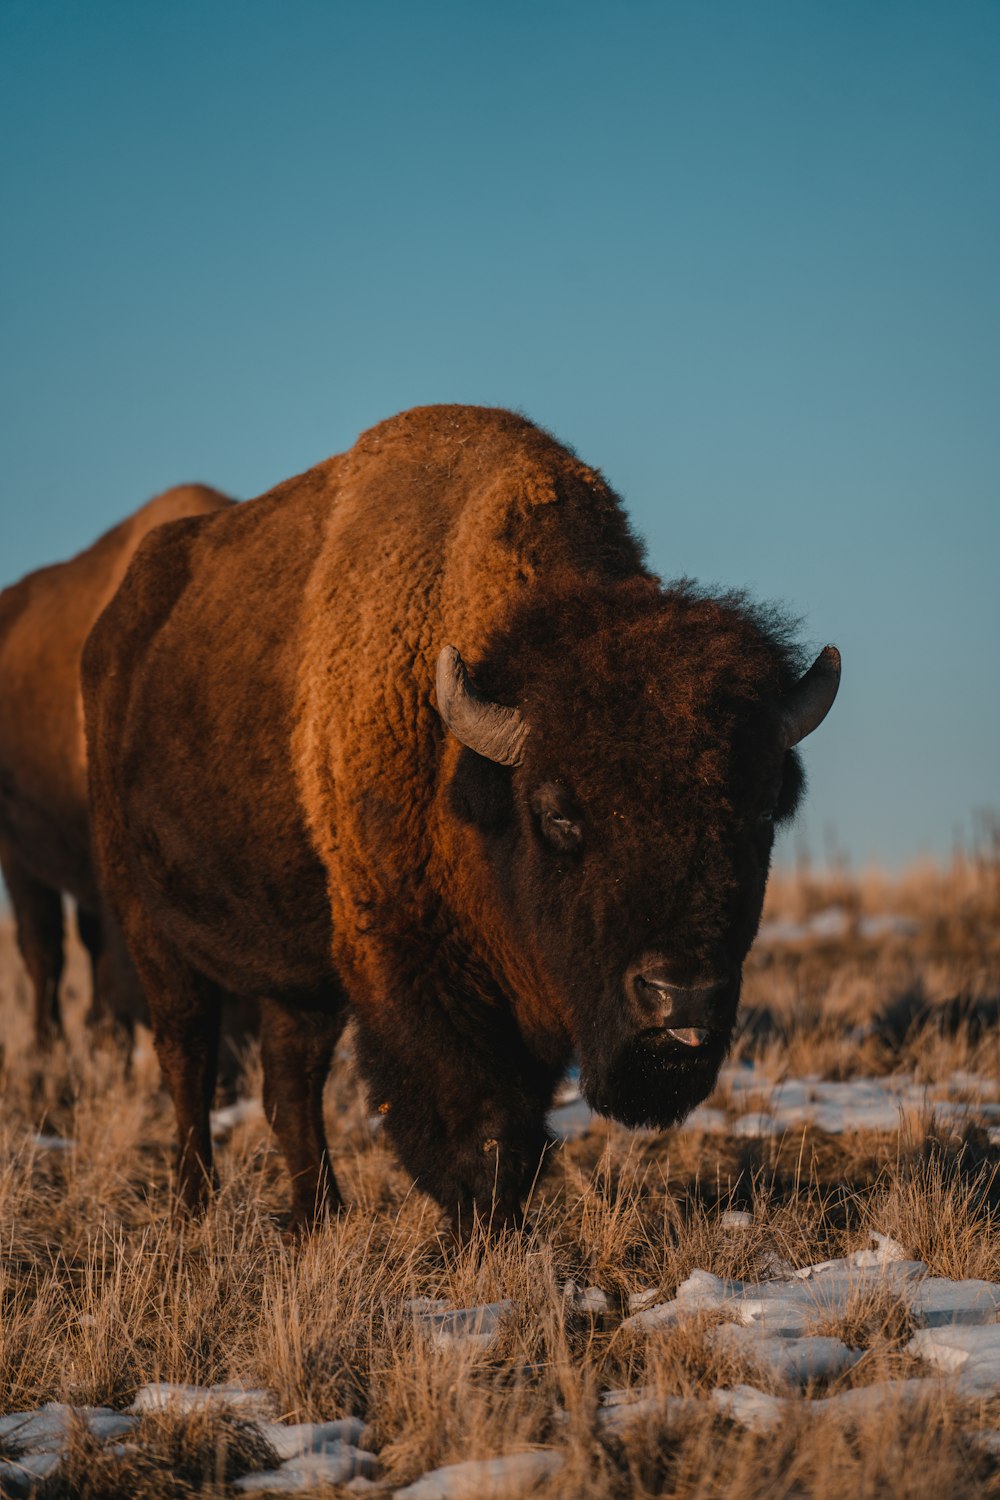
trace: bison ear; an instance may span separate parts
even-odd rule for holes
[[[786,747],[791,748],[818,727],[831,708],[838,691],[841,672],[840,653],[834,645],[826,645],[812,665],[781,702],[781,712],[786,738]]]
[[[485,758],[501,765],[513,767],[522,763],[528,728],[519,710],[494,703],[477,692],[470,682],[462,657],[455,647],[448,645],[438,655],[436,667],[436,689],[438,710],[445,724],[461,743]]]

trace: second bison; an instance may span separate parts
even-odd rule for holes
[[[0,867],[6,880],[17,925],[17,937],[33,989],[36,1042],[44,1048],[62,1028],[59,988],[63,967],[63,891],[75,900],[78,931],[91,960],[92,996],[88,1019],[94,1027],[117,1026],[128,1038],[135,1020],[146,1017],[142,997],[112,925],[106,920],[91,853],[83,714],[79,680],[81,653],[90,628],[113,595],[139,543],[153,527],[184,516],[214,512],[234,502],[204,485],[181,485],[156,496],[72,559],[39,569],[0,593]]]
[[[353,448],[251,503],[153,532],[91,636],[83,658],[94,834],[103,876],[149,996],[159,1057],[177,1109],[180,1194],[195,1207],[212,1179],[209,1115],[221,990],[261,994],[266,1105],[291,1171],[296,1225],[340,1200],[327,1155],[321,1100],[332,1048],[349,1010],[357,1017],[361,1068],[401,1159],[422,1186],[466,1225],[476,1209],[514,1223],[546,1142],[545,1118],[558,1077],[576,1050],[586,1095],[595,1108],[631,1125],[675,1123],[711,1090],[733,1033],[743,962],[759,922],[775,825],[793,812],[803,783],[795,745],[824,719],[838,689],[839,656],[828,646],[806,672],[782,624],[737,596],[709,597],[688,586],[665,588],[647,569],[618,500],[599,475],[525,419],[498,409],[435,407],[409,411],[365,433]]]

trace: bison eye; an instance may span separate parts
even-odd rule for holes
[[[532,809],[538,820],[540,830],[546,841],[561,852],[572,852],[581,846],[583,838],[582,821],[568,793],[561,787],[548,782],[536,791],[531,800]]]

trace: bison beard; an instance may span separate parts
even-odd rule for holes
[[[614,1051],[590,1061],[584,1059],[581,1071],[582,1091],[594,1110],[632,1128],[665,1128],[678,1123],[712,1092],[731,1037],[692,1050],[668,1041],[657,1043],[638,1035],[621,1042]]]

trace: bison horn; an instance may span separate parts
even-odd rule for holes
[[[438,711],[449,730],[466,746],[486,758],[505,766],[516,766],[522,762],[528,728],[519,710],[497,704],[480,695],[470,683],[465,665],[458,650],[449,644],[439,652],[436,667],[436,688]]]
[[[841,668],[840,654],[835,646],[827,645],[795,686],[785,697],[781,706],[787,746],[791,748],[818,727],[831,708],[839,687]]]

